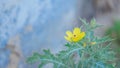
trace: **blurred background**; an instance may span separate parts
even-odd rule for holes
[[[116,56],[119,57],[120,51],[120,0],[0,0],[0,68],[37,68],[37,63],[32,65],[28,64],[25,62],[28,56],[31,56],[33,52],[37,52],[42,53],[43,48],[44,49],[48,49],[48,48],[53,52],[51,53],[56,53],[62,49],[64,49],[64,45],[66,42],[65,38],[64,40],[65,31],[68,30],[72,30],[73,27],[79,27],[81,24],[79,18],[84,18],[88,21],[89,21],[93,18],[95,18],[98,24],[103,25],[103,26],[95,30],[95,35],[101,36],[108,35],[112,38],[113,38],[117,39],[113,41],[113,47],[112,45],[113,50],[117,53]],[[117,60],[116,65],[116,66],[120,67],[120,60]]]

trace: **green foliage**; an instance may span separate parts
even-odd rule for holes
[[[116,39],[115,41],[120,44],[120,20],[116,20],[112,23],[114,24],[109,28],[108,29],[106,32],[106,35],[108,35],[113,38]]]
[[[110,28],[107,29],[105,35],[108,35],[112,38],[116,40],[113,41],[114,45],[113,47],[112,45],[114,52],[115,50],[116,55],[118,58],[116,61],[116,66],[119,68],[120,66],[120,57],[119,59],[120,55],[120,20],[115,20],[114,19],[113,24]]]
[[[49,63],[52,63],[53,64],[53,68],[115,68],[115,64],[114,62],[115,58],[114,55],[115,55],[113,51],[112,51],[110,46],[111,44],[112,39],[110,39],[110,38],[106,36],[106,37],[99,38],[99,37],[94,36],[94,29],[100,26],[98,24],[97,26],[95,19],[91,20],[90,24],[89,22],[88,24],[85,20],[81,19],[82,23],[83,21],[83,26],[82,24],[81,29],[85,29],[84,30],[86,34],[86,36],[80,41],[75,43],[73,42],[68,42],[65,44],[66,48],[66,50],[63,50],[56,54],[53,54],[49,51],[51,50],[43,50],[44,54],[34,53],[33,54],[31,57],[28,57],[27,62],[30,63],[40,62],[39,67],[37,68],[41,68],[45,65]],[[93,45],[92,42],[95,42]],[[84,44],[86,45],[84,48]]]

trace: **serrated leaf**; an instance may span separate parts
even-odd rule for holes
[[[87,25],[87,23],[85,19],[80,18],[80,21],[85,25]]]

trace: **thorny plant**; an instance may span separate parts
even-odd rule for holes
[[[65,38],[68,42],[65,44],[66,48],[66,50],[63,50],[56,54],[52,54],[50,50],[49,49],[47,50],[43,50],[44,54],[34,53],[33,54],[31,57],[28,57],[27,62],[31,64],[35,63],[36,62],[40,62],[39,66],[37,67],[39,68],[43,68],[43,66],[47,65],[45,64],[51,63],[53,64],[53,68],[115,68],[115,61],[114,63],[115,57],[115,53],[112,51],[110,46],[111,44],[112,39],[111,39],[107,36],[103,37],[99,38],[101,37],[96,37],[94,34],[94,29],[95,29],[101,25],[97,25],[95,19],[93,19],[89,22],[85,21],[87,20],[81,19],[80,19],[83,24],[79,29],[79,27],[75,27],[73,30],[73,32],[69,31],[66,31],[66,35]],[[83,29],[85,30],[80,30]]]

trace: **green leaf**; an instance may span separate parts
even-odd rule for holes
[[[80,20],[84,25],[88,25],[85,19],[80,18]]]

